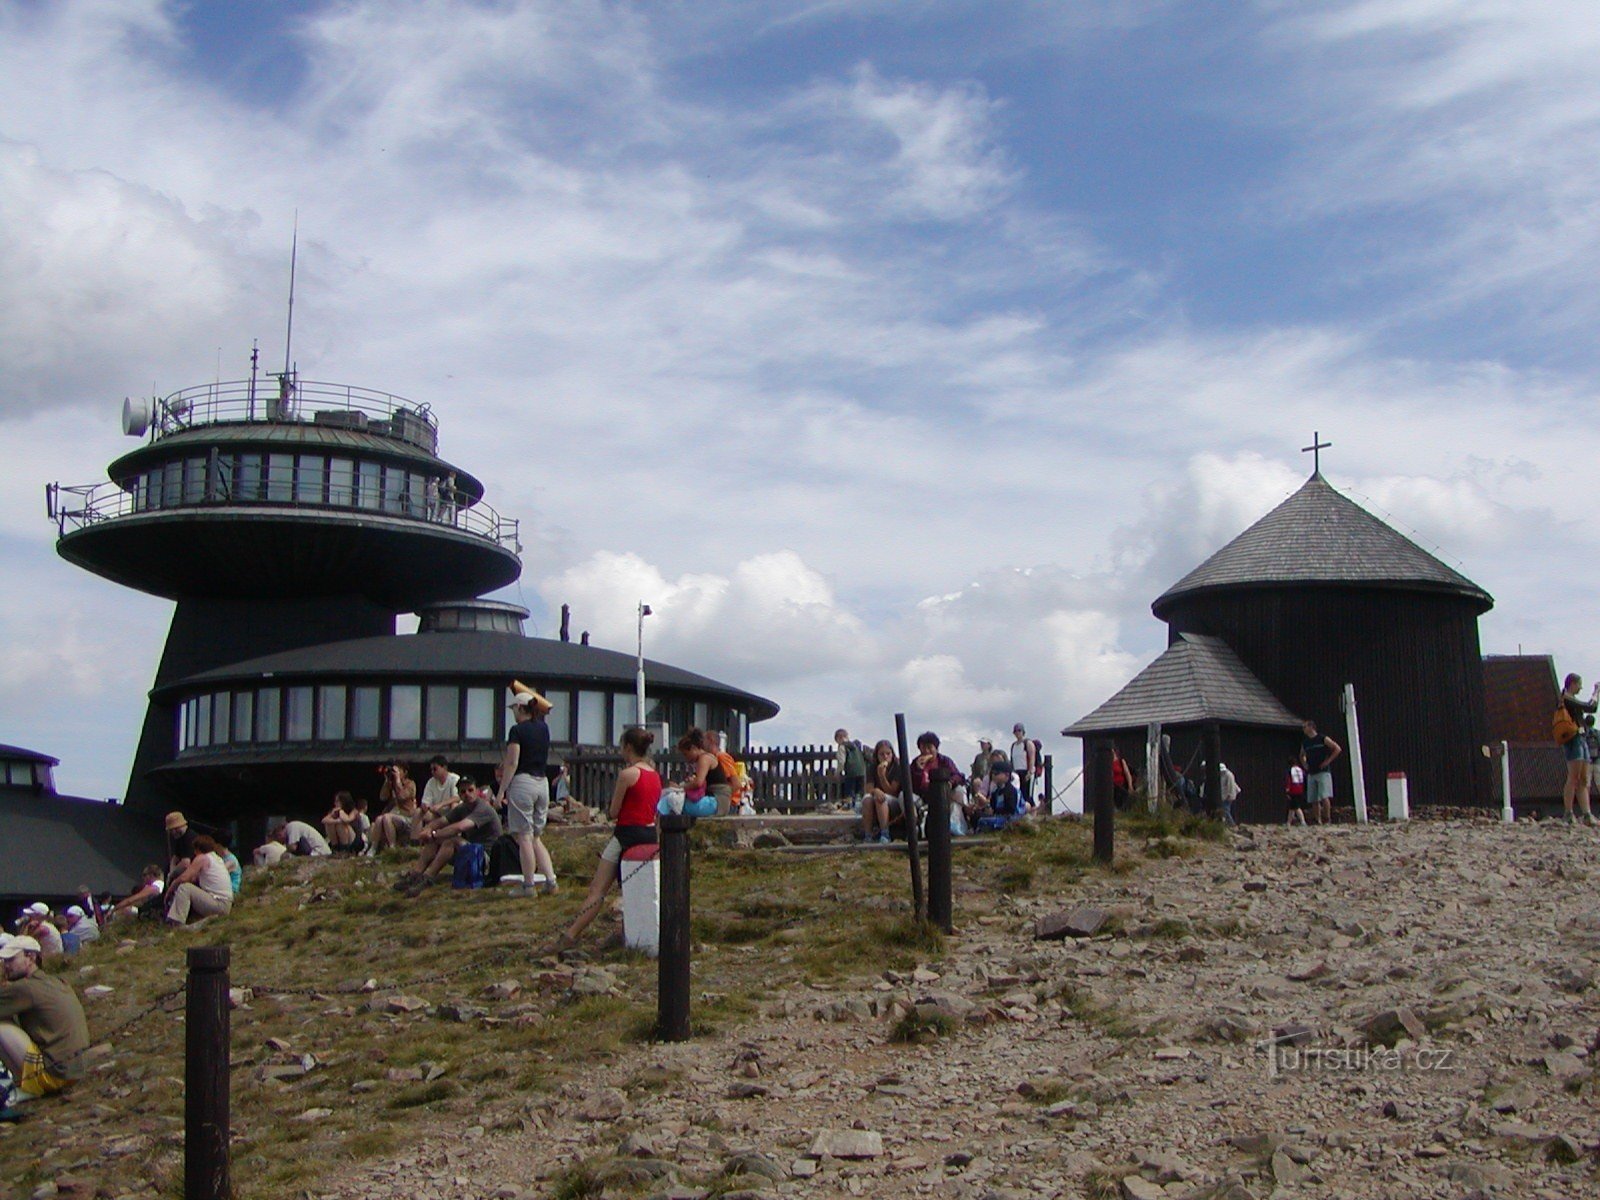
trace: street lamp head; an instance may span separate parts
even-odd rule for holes
[[[640,608],[640,613],[641,617],[647,617],[653,615],[653,611],[650,605],[641,603]]]

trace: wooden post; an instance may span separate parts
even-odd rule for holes
[[[1204,728],[1205,754],[1206,758],[1204,808],[1208,816],[1220,815],[1221,767],[1221,749],[1220,726],[1217,722],[1208,722]]]
[[[1342,707],[1345,711],[1349,745],[1348,755],[1352,776],[1352,788],[1356,822],[1365,826],[1369,821],[1361,742],[1356,700],[1353,684],[1345,684],[1342,695]]]
[[[1053,755],[1047,754],[1043,756],[1043,769],[1044,795],[1042,801],[1042,809],[1045,815],[1051,815],[1053,811],[1054,784],[1053,779]]]
[[[953,923],[950,816],[951,809],[950,784],[947,771],[939,770],[932,785],[928,817],[928,918],[946,933],[953,933]]]
[[[230,1157],[230,1066],[229,947],[188,948],[185,1032],[185,1099],[184,1200],[231,1200]]]
[[[660,931],[658,959],[658,1038],[669,1043],[690,1039],[690,854],[688,832],[694,819],[680,814],[660,816]]]
[[[1114,859],[1115,815],[1112,782],[1112,747],[1108,740],[1097,746],[1095,768],[1092,775],[1093,785],[1092,807],[1093,815],[1093,855],[1096,861],[1108,864]]]
[[[1153,722],[1147,726],[1146,740],[1145,784],[1147,808],[1149,814],[1154,815],[1158,809],[1162,783],[1160,761],[1161,723]]]
[[[912,769],[908,748],[905,715],[897,712],[895,719],[902,778],[901,798],[906,829],[908,858],[910,867],[914,915],[918,921],[927,920],[927,910],[923,887],[916,817],[916,799],[912,786]]]

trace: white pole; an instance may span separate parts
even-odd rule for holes
[[[1503,740],[1500,745],[1501,753],[1501,776],[1503,804],[1502,809],[1502,822],[1506,824],[1514,824],[1515,818],[1511,792],[1511,780],[1509,750],[1509,743]]]
[[[641,727],[645,724],[645,675],[642,642],[643,632],[643,621],[650,609],[641,601],[638,607],[638,630],[635,686],[636,700],[636,724]]]
[[[1368,818],[1357,708],[1353,684],[1345,684],[1342,702],[1346,717],[1356,819],[1358,824],[1368,824]]]
[[[1148,812],[1153,815],[1157,812],[1160,794],[1160,776],[1159,753],[1161,729],[1160,723],[1154,722],[1147,726],[1145,785],[1146,789]]]

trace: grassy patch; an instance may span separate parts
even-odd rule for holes
[[[940,1014],[922,1015],[913,1010],[900,1019],[892,1029],[889,1036],[890,1041],[898,1043],[928,1043],[956,1032],[956,1024],[950,1017]]]
[[[1136,1021],[1112,1005],[1099,1000],[1091,993],[1068,984],[1057,993],[1063,1004],[1077,1019],[1093,1026],[1108,1036],[1119,1039],[1130,1039],[1142,1036],[1142,1030]]]

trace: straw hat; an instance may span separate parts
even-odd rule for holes
[[[526,707],[541,715],[551,711],[554,705],[533,688],[514,679],[511,686],[513,701],[507,708]]]
[[[168,812],[165,818],[165,830],[169,832],[186,827],[188,823],[184,815],[179,811]]]

